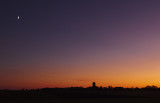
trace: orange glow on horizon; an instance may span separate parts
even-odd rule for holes
[[[17,89],[26,88],[31,89],[31,88],[58,87],[88,87],[92,85],[92,82],[96,82],[97,86],[108,87],[108,86],[119,87],[119,86],[124,87],[144,87],[148,85],[155,85],[159,87],[160,85],[160,77],[159,72],[160,74],[160,69],[159,59],[153,56],[152,57],[138,58],[130,56],[131,57],[123,57],[123,60],[112,59],[108,62],[90,62],[82,64],[62,65],[52,66],[54,65],[28,65],[25,69],[23,65],[15,67],[15,71],[4,71],[7,73],[5,73],[0,76],[5,77],[7,76],[4,74],[8,74],[8,78],[0,78],[2,84],[0,87],[0,89]],[[23,67],[23,70],[19,69]]]

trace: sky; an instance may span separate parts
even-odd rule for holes
[[[32,88],[55,87],[68,87],[77,86],[88,87],[92,85],[91,83],[96,81],[96,85],[105,87],[109,86],[138,87],[143,87],[149,85],[155,85],[160,87],[160,43],[160,0],[22,0],[1,0],[0,7],[0,83],[0,89],[11,89]]]

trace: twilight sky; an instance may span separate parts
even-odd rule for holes
[[[89,87],[94,80],[98,86],[107,86],[111,85],[113,86],[136,87],[136,86],[141,87],[148,85],[155,85],[160,86],[160,5],[160,0],[2,0],[0,4],[0,80],[0,89],[42,88],[43,87],[63,87],[78,86]],[[20,16],[19,20],[16,18]]]

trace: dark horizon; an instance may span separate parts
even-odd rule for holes
[[[26,103],[30,102],[39,103],[39,102],[44,103],[52,103],[54,102],[63,103],[67,101],[70,103],[71,102],[75,103],[76,102],[84,103],[88,103],[88,101],[93,101],[91,102],[97,103],[107,101],[104,103],[108,102],[117,103],[123,102],[121,103],[127,103],[132,100],[137,101],[137,103],[145,102],[147,101],[149,103],[153,103],[153,101],[159,101],[159,96],[160,98],[159,92],[160,94],[160,88],[159,88],[156,86],[147,86],[143,88],[130,88],[116,87],[108,86],[107,88],[103,87],[98,87],[96,84],[96,82],[92,82],[92,86],[85,88],[81,87],[77,87],[59,88],[48,88],[30,89],[26,89],[24,88],[20,90],[0,90],[0,102],[7,103],[13,102],[20,103]]]
[[[28,88],[14,89],[6,89],[8,88],[4,89],[0,89],[1,90],[37,90],[41,89],[39,90],[44,89],[59,89],[57,88],[62,89],[62,88],[65,89],[71,88],[76,89],[111,89],[115,90],[113,89],[118,90],[133,89],[135,89],[139,90],[137,89],[142,90],[144,89],[145,90],[149,89],[148,90],[152,89],[150,90],[154,89],[152,90],[156,89],[160,90],[160,87],[153,85],[148,85],[144,87],[122,87],[124,86],[120,87],[114,87],[110,85],[105,87],[106,86],[98,86],[97,87],[96,82],[92,82],[92,85],[87,87],[80,86],[76,87],[73,86],[69,87],[50,87],[36,88]]]

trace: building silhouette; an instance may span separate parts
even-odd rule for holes
[[[95,82],[92,82],[92,88],[99,88],[97,87]]]
[[[96,83],[94,81],[92,84],[93,89],[95,86],[96,88]]]

